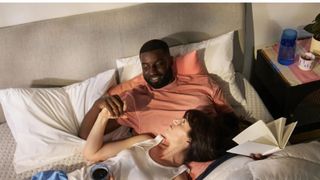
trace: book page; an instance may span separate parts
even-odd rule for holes
[[[279,146],[275,138],[265,123],[261,120],[260,120],[250,126],[244,130],[239,134],[235,137],[233,139],[236,143],[240,144],[244,143],[248,141],[254,141],[262,137],[269,140],[267,141],[271,143],[269,145]]]
[[[267,145],[253,142],[249,141],[247,142],[246,142],[228,150],[227,152],[232,153],[248,156],[250,156],[251,153],[259,153],[263,155],[267,155],[275,152],[280,150],[280,148],[276,146]]]
[[[286,118],[281,117],[281,118],[275,120],[268,123],[267,126],[270,130],[276,139],[279,145],[280,145],[283,138],[284,128],[285,128]]]
[[[283,149],[286,145],[295,127],[297,123],[298,122],[294,122],[290,124],[285,127],[284,134],[283,136],[282,143],[280,144],[280,148]]]
[[[263,144],[275,146],[278,146],[278,144],[274,144],[274,143],[270,138],[265,136],[262,136],[254,140],[253,141],[253,142]]]

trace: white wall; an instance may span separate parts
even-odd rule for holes
[[[320,3],[252,3],[254,34],[255,54],[256,50],[266,46],[274,43],[278,41],[281,35],[282,29],[287,28],[297,28],[298,26],[305,25],[312,22],[320,11]]]
[[[77,14],[81,14],[90,12],[106,10],[120,8],[135,5],[138,3],[0,3],[0,27],[10,26],[24,23],[54,18],[73,15]]]

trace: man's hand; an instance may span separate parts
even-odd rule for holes
[[[105,95],[100,98],[95,102],[95,106],[99,108],[100,109],[106,108],[110,114],[110,117],[115,118],[120,117],[124,112],[126,107],[125,104],[118,95],[108,96]]]
[[[96,100],[94,104],[84,117],[79,130],[79,137],[86,140],[99,114],[103,108],[106,108],[107,112],[111,113],[108,116],[110,117],[107,119],[114,119],[119,117],[124,114],[123,113],[126,107],[122,100],[121,100],[119,96],[116,95],[112,96],[107,96],[105,95],[103,96],[97,100]],[[120,123],[119,125],[115,120],[113,121],[109,121],[107,127],[105,131],[105,133],[109,133],[120,127]]]

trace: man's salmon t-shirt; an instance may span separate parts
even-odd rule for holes
[[[153,88],[145,82],[131,90],[120,94],[121,99],[127,105],[124,118],[119,118],[118,121],[119,124],[133,128],[135,132],[139,134],[146,133],[151,133],[155,135],[160,134],[167,129],[174,119],[182,118],[186,110],[192,109],[196,109],[215,114],[218,112],[231,112],[233,108],[226,102],[220,87],[207,75],[176,75],[175,80],[169,84],[161,88],[157,89]]]

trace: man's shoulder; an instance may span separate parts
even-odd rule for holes
[[[108,90],[108,94],[111,95],[115,95],[115,94],[119,95],[127,91],[130,91],[140,85],[142,85],[146,84],[142,75],[141,74],[127,81],[121,83],[113,87],[112,87]]]
[[[200,74],[198,75],[177,75],[177,82],[179,83],[194,84],[198,84],[202,86],[210,86],[214,85],[218,86],[218,85],[212,78],[209,74]]]
[[[201,91],[203,90],[211,94],[215,92],[220,90],[221,88],[220,84],[218,84],[215,80],[211,78],[211,76],[207,74],[208,75],[191,75],[185,76],[185,75],[177,77],[177,88],[185,90],[187,90],[189,89],[193,91],[196,90]]]

